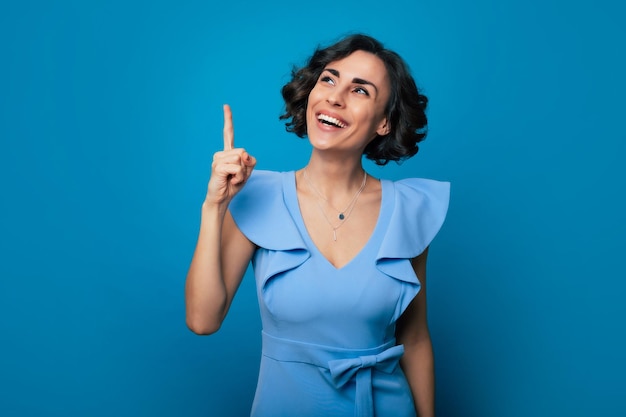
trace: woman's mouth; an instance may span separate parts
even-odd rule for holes
[[[317,120],[326,125],[333,126],[339,128],[343,128],[348,127],[346,123],[334,117],[321,113],[317,115]]]

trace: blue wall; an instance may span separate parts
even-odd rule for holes
[[[194,245],[212,155],[221,145],[222,102],[230,102],[235,113],[236,143],[258,157],[259,168],[285,170],[301,167],[308,157],[308,144],[285,133],[277,118],[282,106],[279,91],[293,64],[301,64],[319,42],[325,44],[348,32],[366,31],[404,55],[430,99],[431,133],[417,157],[400,166],[370,167],[372,174],[389,178],[423,176],[453,181],[449,219],[432,247],[430,259],[429,314],[436,355],[438,408],[441,416],[623,416],[626,411],[625,277],[621,255],[626,247],[624,213],[626,135],[623,128],[626,86],[624,7],[608,1],[422,1],[272,2],[146,1],[65,2],[25,1],[2,5],[0,12],[0,257],[0,415],[9,416],[245,416],[252,399],[259,357],[259,322],[252,278],[247,276],[221,332],[211,337],[196,337],[184,327],[183,283]]]

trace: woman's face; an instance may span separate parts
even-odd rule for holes
[[[346,57],[330,63],[326,66],[309,95],[307,106],[307,134],[311,143],[316,149],[325,150],[333,149],[357,153],[361,155],[366,145],[378,135],[386,135],[390,129],[384,111],[390,96],[389,78],[383,61],[374,55],[364,51],[356,51]]]

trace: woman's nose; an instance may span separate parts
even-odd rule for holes
[[[344,103],[344,100],[340,92],[336,90],[332,90],[327,97],[327,101],[330,105],[338,107],[343,107]]]

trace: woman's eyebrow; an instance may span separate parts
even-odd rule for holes
[[[358,84],[367,85],[371,85],[375,90],[378,94],[378,90],[375,84],[369,81],[359,78],[353,78],[352,82]],[[327,71],[337,77],[340,77],[340,72],[337,70],[330,68],[325,68],[324,71]]]

